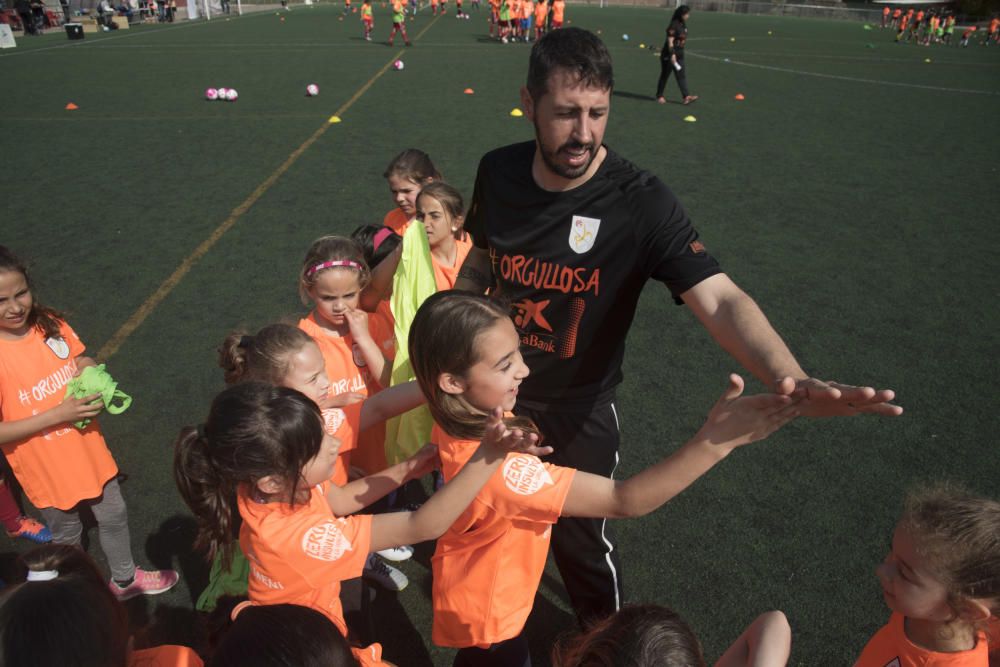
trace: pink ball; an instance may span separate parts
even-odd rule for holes
[[[214,88],[208,88],[205,92],[205,100],[213,101],[218,99],[218,91]]]

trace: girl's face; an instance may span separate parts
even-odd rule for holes
[[[416,219],[423,224],[427,234],[430,247],[435,248],[450,239],[454,239],[453,235],[456,230],[460,220],[456,221],[435,198],[426,195],[417,197]]]
[[[21,337],[28,331],[28,319],[33,309],[33,299],[24,274],[17,271],[2,271],[0,275],[0,336]]]
[[[322,271],[318,276],[315,283],[309,290],[309,294],[315,305],[315,310],[321,322],[336,327],[342,327],[347,324],[345,314],[350,311],[358,308],[361,289],[358,271],[350,268],[330,268]]]
[[[912,536],[904,526],[898,524],[893,535],[890,551],[883,563],[877,567],[876,574],[882,587],[884,600],[891,610],[913,619],[947,622],[955,616],[948,602],[948,591],[945,585],[930,568],[926,558],[919,553]]]
[[[302,480],[308,489],[329,480],[332,476],[340,445],[340,440],[324,432],[324,437],[319,452],[302,468]]]
[[[462,388],[461,393],[469,403],[483,411],[490,411],[500,405],[504,411],[511,411],[515,405],[519,385],[530,372],[519,351],[520,339],[511,321],[504,317],[477,337],[476,346],[479,356],[479,361],[467,371],[460,381]]]
[[[422,186],[418,183],[408,178],[394,174],[389,176],[387,180],[393,199],[397,205],[409,219],[415,215],[416,211],[416,201]]]
[[[326,372],[325,363],[319,348],[315,343],[309,342],[297,352],[290,357],[288,370],[281,383],[285,387],[299,391],[317,403],[328,396],[330,389],[330,382]]]

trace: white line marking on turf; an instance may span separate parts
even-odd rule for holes
[[[1000,96],[1000,91],[988,91],[945,87],[880,80],[812,72],[780,67],[749,63],[730,59],[727,64],[792,74],[852,82],[898,87],[910,88],[943,92]],[[691,52],[686,55],[722,63],[725,59]]]

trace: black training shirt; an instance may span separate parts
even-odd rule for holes
[[[705,251],[678,200],[657,177],[634,166],[610,150],[595,175],[584,184],[568,192],[547,192],[536,184],[530,172],[536,144],[532,141],[496,149],[483,157],[479,166],[472,203],[465,225],[477,247],[489,249],[500,296],[510,302],[512,316],[522,342],[521,351],[531,371],[519,391],[523,399],[550,404],[558,400],[597,397],[620,383],[625,341],[643,285],[650,277],[666,284],[679,304],[679,295],[711,275],[722,272],[717,262]]]
[[[674,50],[679,50],[683,51],[687,37],[687,27],[684,21],[678,20],[674,20],[669,25],[666,32],[667,36],[664,43],[661,53],[669,56],[669,38],[673,38],[674,42],[673,46]]]

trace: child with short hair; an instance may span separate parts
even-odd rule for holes
[[[393,158],[383,174],[390,189],[390,192],[397,207],[386,214],[382,223],[402,237],[415,214],[416,198],[422,187],[442,177],[426,152],[410,147]]]
[[[943,484],[913,491],[906,499],[903,515],[895,527],[889,553],[876,571],[884,599],[892,613],[888,623],[871,638],[854,667],[909,667],[929,665],[944,667],[987,667],[991,640],[995,651],[999,637],[988,638],[985,629],[1000,616],[1000,502],[977,496],[955,487]]]
[[[126,506],[117,480],[118,468],[96,420],[80,430],[72,423],[96,417],[103,407],[97,394],[81,398],[65,397],[67,383],[86,367],[96,365],[93,359],[84,355],[85,347],[62,314],[36,301],[25,264],[4,246],[0,248],[0,446],[27,497],[41,511],[52,533],[54,543],[80,545],[83,526],[78,512],[86,505],[97,519],[99,540],[111,571],[110,589],[121,599],[166,592],[178,582],[178,574],[172,570],[146,570],[136,567],[132,554]]]
[[[536,457],[522,454],[508,455],[502,470],[493,476],[458,520],[439,538],[433,561],[434,643],[459,649],[454,665],[528,664],[527,642],[521,634],[534,600],[547,556],[552,524],[561,516],[594,517],[638,517],[653,511],[684,490],[739,446],[762,439],[797,415],[798,409],[790,397],[771,394],[742,397],[743,380],[732,374],[730,384],[695,437],[670,456],[624,482],[542,462]],[[409,354],[418,381],[436,423],[430,440],[438,446],[444,478],[448,481],[463,468],[492,406],[500,404],[507,413],[515,407],[519,385],[529,372],[520,354],[520,339],[506,308],[482,296],[454,291],[436,293],[422,304],[409,331]],[[531,429],[534,425],[523,418],[508,417],[509,428]]]
[[[707,667],[700,643],[689,625],[677,614],[668,608],[652,604],[626,605],[616,613],[596,623],[583,633],[557,644],[553,649],[552,662],[555,667],[615,667],[622,664],[631,667]],[[791,631],[785,615],[778,610],[759,615],[715,663],[713,667],[784,667],[788,661],[791,645]]]
[[[296,390],[248,381],[226,389],[215,398],[203,425],[184,427],[175,444],[174,475],[181,495],[198,520],[197,548],[206,548],[212,557],[219,552],[227,562],[234,540],[232,528],[238,516],[244,520],[239,531],[239,542],[250,563],[249,599],[260,604],[298,603],[324,613],[346,637],[347,631],[339,598],[341,581],[360,576],[369,552],[436,538],[454,521],[494,473],[510,450],[541,454],[552,449],[537,446],[537,437],[517,429],[507,429],[498,412],[488,420],[482,443],[463,472],[414,512],[336,516],[329,495],[337,444],[324,433],[323,417],[315,401]],[[376,664],[361,650],[354,653],[362,664]]]

